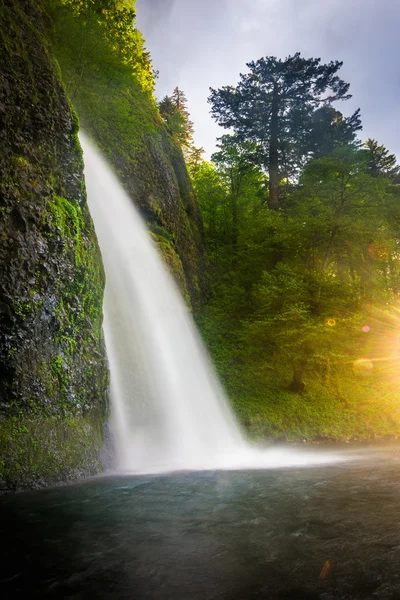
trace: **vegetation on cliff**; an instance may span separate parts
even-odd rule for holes
[[[134,28],[134,2],[122,0],[42,0],[6,0],[0,10],[0,27],[2,48],[0,94],[2,156],[0,261],[2,272],[0,295],[0,357],[2,372],[0,383],[0,490],[43,484],[95,472],[101,469],[100,455],[107,404],[108,376],[101,330],[104,277],[97,241],[86,203],[82,156],[78,138],[78,118],[117,172],[148,223],[157,247],[180,287],[188,305],[198,306],[206,279],[202,221],[180,145],[174,140],[160,114],[153,95],[154,73],[140,33]]]
[[[84,2],[77,0],[46,0],[45,3],[53,24],[53,46],[61,68],[67,92],[77,111],[83,128],[89,133],[114,168],[151,228],[157,234],[161,251],[165,251],[167,262],[174,253],[178,257],[175,266],[182,264],[184,270],[177,274],[177,281],[185,295],[188,289],[194,307],[199,304],[205,276],[204,253],[201,218],[181,149],[169,132],[158,110],[153,94],[153,72],[149,56],[144,49],[141,35],[134,27],[134,3],[99,0]]]
[[[94,229],[86,204],[82,157],[77,135],[77,117],[69,103],[45,31],[46,16],[35,1],[27,0],[5,0],[0,9],[1,54],[0,95],[1,124],[0,252],[0,489],[10,489],[58,481],[98,471],[101,467],[100,455],[107,404],[108,375],[101,333],[104,275]]]

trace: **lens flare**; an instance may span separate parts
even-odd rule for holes
[[[373,368],[373,362],[369,359],[365,358],[361,358],[356,360],[353,364],[353,368],[355,372],[363,375],[367,374],[371,372]]]
[[[360,356],[352,364],[354,374],[360,376],[371,377],[376,391],[379,389],[380,400],[385,410],[389,411],[395,421],[400,422],[399,392],[400,388],[400,302],[396,302],[389,306],[381,309],[376,306],[367,306],[365,320],[368,324],[358,326],[362,336],[358,350]]]

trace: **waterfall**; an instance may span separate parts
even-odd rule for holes
[[[85,173],[88,202],[99,242],[106,274],[104,305],[104,333],[110,369],[112,421],[117,448],[119,470],[134,472],[154,472],[178,469],[250,468],[327,461],[321,457],[299,456],[298,452],[277,450],[264,452],[251,449],[245,441],[197,332],[192,317],[150,237],[133,203],[110,168],[82,132],[79,138],[84,151]]]
[[[106,276],[104,307],[104,332],[110,367],[113,420],[120,464],[123,469],[164,468],[200,468],[206,465],[214,466],[223,457],[237,451],[244,444],[240,431],[199,337],[191,316],[174,281],[164,265],[134,205],[104,160],[93,148],[82,133],[80,137],[85,157],[85,175],[89,205],[102,253]]]

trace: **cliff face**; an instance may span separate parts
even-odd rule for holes
[[[36,0],[3,0],[0,10],[0,170],[1,174],[0,201],[0,490],[10,490],[60,481],[95,472],[101,468],[100,454],[104,418],[106,413],[107,368],[101,335],[102,305],[104,278],[100,255],[91,219],[86,206],[82,156],[77,136],[77,119],[68,101],[45,32],[44,22],[45,16]]]
[[[44,0],[53,24],[52,38],[54,50],[61,67],[67,91],[78,113],[82,127],[88,132],[115,170],[135,203],[140,209],[166,261],[188,301],[195,308],[199,305],[204,285],[204,246],[201,217],[181,150],[173,140],[159,114],[151,90],[152,75],[141,40],[135,29],[132,35],[122,42],[123,50],[118,50],[110,41],[109,34],[113,17],[119,26],[124,17],[118,10],[123,4],[97,0],[83,14],[80,0]],[[114,12],[108,10],[113,4],[117,7]],[[132,2],[124,3],[132,7]]]
[[[86,203],[82,154],[77,135],[78,119],[70,101],[76,107],[82,124],[115,169],[143,215],[164,258],[188,301],[195,308],[199,304],[203,285],[204,254],[201,218],[180,148],[174,143],[159,115],[151,91],[154,76],[139,33],[132,28],[132,3],[102,0],[3,0],[0,7],[0,310],[0,492],[45,485],[99,472],[104,423],[107,417],[108,374],[101,329],[104,276],[98,244]],[[127,25],[130,36],[122,54],[116,48],[120,33]]]

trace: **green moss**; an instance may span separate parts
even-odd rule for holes
[[[83,127],[95,140],[105,156],[113,166],[132,198],[139,207],[144,209],[152,230],[157,222],[165,232],[157,232],[170,240],[181,261],[186,282],[185,286],[195,303],[199,300],[202,281],[203,240],[201,230],[201,220],[181,151],[169,135],[156,107],[150,88],[142,82],[147,76],[148,63],[141,61],[140,43],[134,46],[134,52],[131,57],[136,64],[135,68],[123,58],[123,52],[110,42],[110,38],[104,23],[88,9],[83,20],[79,7],[69,6],[62,0],[46,0],[45,4],[52,18],[54,26],[54,49],[61,68],[67,92],[77,111]]]
[[[159,233],[152,233],[153,240],[155,241],[157,249],[158,249],[165,264],[169,270],[178,286],[189,308],[191,307],[190,296],[187,287],[187,285],[182,263],[171,242],[169,236],[165,237]]]
[[[57,356],[53,361],[51,367],[55,373],[56,372],[58,374],[60,373],[63,365],[62,357],[61,356]]]
[[[23,319],[26,319],[31,313],[32,309],[31,302],[24,302],[17,300],[15,300],[12,307],[15,314]]]
[[[4,267],[1,286],[3,317],[0,321],[0,336],[4,342],[0,347],[0,478],[8,489],[23,488],[39,481],[48,483],[94,472],[101,467],[99,460],[103,423],[107,415],[106,391],[108,387],[108,375],[101,334],[104,279],[100,253],[91,219],[86,205],[82,153],[77,134],[79,127],[78,117],[67,98],[44,28],[42,2],[8,0],[0,6],[0,34],[6,50],[0,57],[1,69],[8,86],[0,89],[0,104],[5,105],[4,126],[0,132],[2,144],[1,169],[3,177],[0,183],[2,197],[0,233],[0,260]]]
[[[38,416],[24,419],[14,417],[0,421],[0,490],[13,491],[27,487],[34,488],[41,485],[66,481],[72,477],[88,475],[97,473],[101,466],[99,459],[102,441],[103,416],[92,412],[90,415],[64,418]]]
[[[55,195],[47,204],[47,210],[52,217],[53,222],[52,225],[59,229],[60,234],[65,242],[70,244],[75,256],[75,260],[76,266],[81,265],[85,257],[84,248],[82,241],[83,217],[81,208],[78,204],[74,204],[65,198]]]
[[[50,224],[52,229],[58,230],[61,239],[60,243],[64,245],[64,252],[69,253],[74,257],[76,269],[67,289],[67,297],[80,298],[80,308],[72,311],[66,306],[62,299],[56,309],[60,324],[58,341],[68,347],[68,351],[72,352],[76,346],[76,337],[86,325],[84,319],[88,318],[93,328],[94,336],[98,339],[101,333],[102,317],[102,299],[105,280],[101,263],[101,259],[90,217],[86,206],[82,207],[77,203],[72,203],[65,198],[55,195],[47,204],[47,210],[42,219]]]
[[[169,242],[174,245],[175,239],[175,235],[173,234],[167,229],[162,225],[156,222],[151,222],[151,220],[148,224],[148,227],[151,233],[164,238]]]
[[[16,155],[18,156],[12,156],[12,160],[14,164],[17,168],[27,168],[31,165],[30,164],[27,159],[23,156]]]

